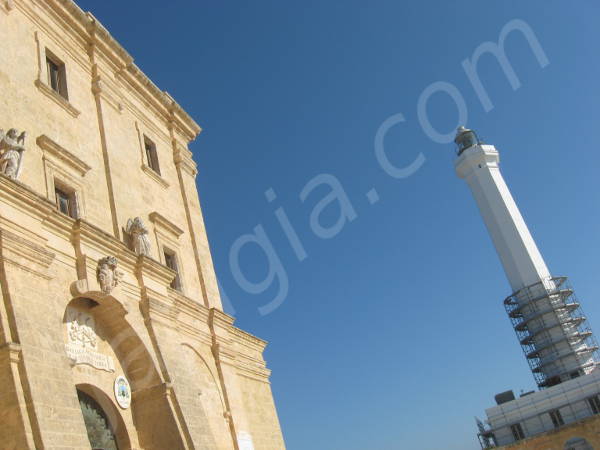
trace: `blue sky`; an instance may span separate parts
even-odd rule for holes
[[[272,371],[272,386],[286,443],[290,450],[477,450],[473,415],[483,416],[498,391],[533,389],[533,380],[501,302],[511,291],[467,185],[455,176],[453,145],[433,142],[424,130],[417,113],[419,99],[437,81],[449,83],[464,101],[468,125],[501,151],[503,173],[554,275],[569,275],[593,328],[600,332],[600,288],[597,282],[600,256],[599,149],[598,103],[600,99],[599,6],[595,1],[413,2],[384,1],[218,2],[131,0],[119,3],[80,0],[81,8],[92,11],[135,58],[138,65],[163,89],[168,91],[205,129],[191,147],[199,164],[198,184],[217,273],[235,314],[238,326],[270,342],[265,356]],[[549,62],[542,68],[522,34],[514,32],[506,39],[506,51],[521,84],[514,90],[493,56],[483,55],[477,68],[494,108],[486,112],[460,64],[487,40],[497,42],[504,25],[518,18],[534,32]],[[325,182],[312,188],[303,202],[299,195],[310,181],[335,180],[351,205],[334,235],[324,240],[311,228],[310,215],[332,190]],[[281,264],[274,266],[256,244],[244,245],[238,258],[241,271],[251,282],[260,283],[275,266],[279,273],[261,294],[248,293],[233,276],[228,257],[233,244],[260,224]],[[425,163],[410,176],[398,179],[387,174],[375,158],[374,137],[384,121],[399,112],[406,118],[387,132],[384,149],[392,165],[405,167],[421,153]],[[457,106],[446,92],[426,96],[427,118],[439,133],[450,133],[458,125]],[[335,200],[318,216],[324,228],[334,227],[341,214]],[[285,213],[297,238],[295,250],[275,215]],[[279,292],[285,292],[283,304],[265,316],[258,309],[272,302]],[[380,199],[372,205],[365,194],[374,187]],[[272,188],[277,198],[269,202],[264,194]],[[288,290],[279,281],[284,271]]]

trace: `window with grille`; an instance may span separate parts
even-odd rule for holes
[[[510,426],[515,441],[517,441],[521,440],[525,438],[525,435],[521,426],[521,424],[517,423]]]
[[[554,410],[549,412],[550,417],[555,428],[557,428],[565,424],[561,414],[559,410]]]
[[[597,395],[587,399],[587,401],[594,415],[595,414],[599,414],[600,412],[600,397]]]

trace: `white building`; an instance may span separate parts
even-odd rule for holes
[[[568,285],[565,277],[553,277],[547,267],[500,172],[498,152],[494,146],[481,143],[473,131],[460,127],[457,132],[458,157],[455,162],[456,174],[468,183],[496,249],[513,292],[503,302],[536,381],[542,391],[524,395],[516,400],[511,391],[497,396],[498,406],[486,410],[489,426],[479,425],[483,446],[506,445],[557,428],[600,412],[600,370],[595,370],[598,364],[596,356],[598,348],[572,289]]]

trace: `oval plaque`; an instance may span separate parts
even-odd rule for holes
[[[128,380],[123,376],[119,376],[115,379],[114,386],[114,390],[115,398],[117,402],[121,408],[126,409],[130,407],[131,401],[131,389]]]

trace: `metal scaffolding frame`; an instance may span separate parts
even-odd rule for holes
[[[562,382],[561,377],[569,373],[561,361],[568,356],[584,357],[591,354],[594,361],[582,367],[586,372],[588,368],[598,364],[598,345],[593,336],[591,330],[587,325],[585,316],[571,286],[567,283],[567,277],[552,277],[526,287],[512,294],[504,300],[505,308],[537,384],[542,389]],[[556,354],[553,359],[542,362],[539,354],[548,348],[564,342],[568,344],[569,351]],[[536,341],[544,332],[548,335],[549,330],[560,327],[562,337],[547,342],[542,346],[536,348]],[[563,367],[563,371],[548,377],[544,371],[551,363]],[[558,322],[544,327],[543,315],[554,312]],[[535,320],[543,325],[533,335],[528,327],[528,323]],[[524,310],[529,312],[524,315]]]

